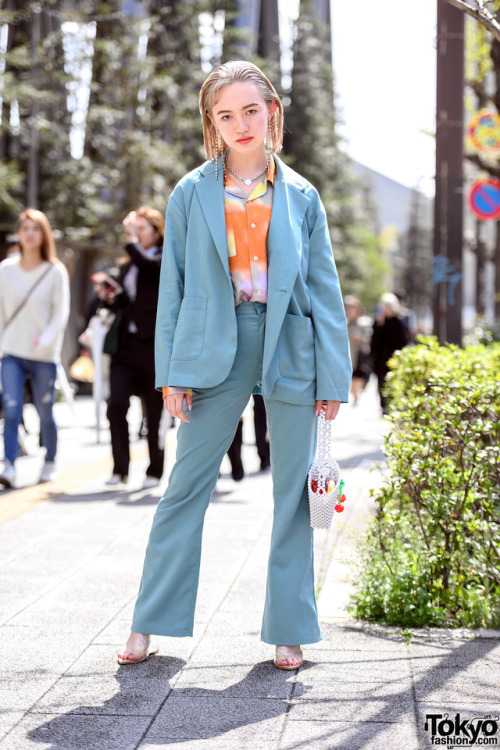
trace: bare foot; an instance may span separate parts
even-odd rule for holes
[[[293,670],[298,668],[302,665],[303,657],[302,651],[300,646],[276,646],[276,655],[274,663],[276,667],[286,670]]]
[[[125,646],[118,655],[118,663],[123,664],[138,663],[144,661],[153,653],[157,653],[157,651],[149,651],[150,635],[132,632],[131,633]]]

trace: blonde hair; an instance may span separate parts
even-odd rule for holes
[[[386,309],[390,310],[393,314],[397,315],[400,311],[400,305],[399,301],[396,296],[392,293],[384,293],[381,297],[379,303],[382,309]]]
[[[41,230],[43,237],[41,249],[41,255],[44,260],[53,263],[58,262],[53,234],[48,218],[44,213],[36,209],[30,208],[26,208],[20,215],[17,224],[17,231],[19,232],[20,224],[26,219],[34,221]],[[21,256],[23,253],[23,249],[21,240],[19,240],[19,245],[21,249]]]
[[[204,82],[200,91],[199,105],[203,126],[204,147],[208,158],[213,159],[219,156],[216,151],[216,128],[211,119],[214,105],[222,88],[236,82],[247,81],[254,83],[261,95],[269,106],[274,101],[278,108],[270,120],[271,128],[272,150],[278,154],[282,147],[283,137],[283,105],[274,87],[262,71],[255,64],[245,61],[230,61],[215,68],[208,76]],[[221,138],[223,151],[228,147]]]
[[[164,217],[162,213],[155,209],[148,206],[143,206],[136,210],[136,215],[145,218],[148,222],[156,231],[160,235],[161,241],[163,244],[164,236]]]

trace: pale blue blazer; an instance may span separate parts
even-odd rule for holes
[[[272,213],[267,242],[268,264],[268,296],[261,391],[263,395],[294,404],[314,404],[316,399],[348,401],[351,367],[344,307],[331,247],[325,211],[315,187],[276,157],[276,171]],[[215,165],[207,162],[184,177],[173,190],[167,208],[155,341],[156,387],[169,386],[200,388],[214,387],[226,379],[234,362],[237,344],[237,327],[234,296],[229,269],[223,197],[222,165],[219,160],[219,180],[215,181]]]

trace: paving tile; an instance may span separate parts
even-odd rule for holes
[[[171,691],[168,679],[154,678],[138,670],[142,665],[134,665],[133,669],[137,671],[132,679],[118,679],[113,675],[88,675],[76,677],[63,677],[31,708],[31,713],[42,714],[59,714],[137,716],[154,716]]]
[[[3,677],[0,683],[0,705],[2,711],[11,711],[28,710],[54,685],[59,677],[52,675],[46,676],[38,674],[33,674],[24,672],[21,679],[10,680],[10,676]]]
[[[446,640],[440,643],[418,642],[409,642],[409,654],[414,668],[423,667],[427,669],[435,666],[461,669],[478,663],[480,664],[485,662],[495,664],[500,668],[500,640],[492,639],[473,639],[475,640],[456,641]]]
[[[396,723],[370,722],[288,721],[279,746],[280,750],[295,750],[299,748],[310,748],[316,750],[420,750],[416,729],[410,721],[403,721]]]
[[[260,739],[252,736],[248,737],[239,736],[237,740],[226,739],[222,737],[207,738],[198,740],[189,739],[185,740],[162,742],[158,740],[153,743],[146,741],[139,746],[138,750],[278,750],[279,746],[279,739],[266,736]]]
[[[153,744],[157,741],[176,740],[195,740],[208,739],[241,742],[243,747],[251,741],[256,743],[274,742],[281,733],[288,702],[270,699],[240,698],[225,698],[218,696],[198,698],[175,697],[172,693],[144,738],[144,743]]]
[[[338,680],[331,673],[319,672],[316,666],[308,670],[301,669],[298,673],[292,696],[294,703],[311,702],[318,706],[318,711],[322,701],[331,702],[333,708],[342,701],[368,703],[379,706],[381,713],[389,706],[393,706],[397,712],[402,705],[405,709],[414,702],[412,681],[410,676],[387,681],[379,674],[377,679],[361,682]]]
[[[36,675],[58,675],[63,674],[88,646],[92,636],[92,630],[81,627],[75,630],[65,630],[63,638],[55,639],[52,631],[42,627],[16,627],[12,625],[5,625],[0,628],[0,661],[4,674],[8,673],[11,680],[22,679],[23,674]]]
[[[34,715],[25,716],[21,721],[3,740],[1,744],[2,750],[135,750],[151,721],[150,717],[124,716],[84,716],[68,714],[62,716]]]
[[[395,681],[407,680],[410,676],[410,669],[409,660],[399,654],[393,656],[390,652],[383,652],[376,654],[370,651],[318,650],[309,651],[306,646],[304,662],[304,666],[314,669],[314,681],[319,682],[333,682],[337,679],[347,682],[380,682],[381,676],[386,675],[388,680]]]
[[[236,637],[244,636],[256,639],[260,639],[261,628],[262,624],[262,610],[259,611],[256,607],[248,611],[248,607],[245,611],[231,611],[230,615],[227,611],[217,611],[211,619],[207,628],[207,635],[213,636]]]
[[[264,661],[270,661],[274,658],[275,647],[260,640],[234,636],[230,638],[219,636],[207,635],[198,644],[192,655],[193,664],[217,664],[226,665],[239,664],[252,665]]]
[[[295,673],[276,669],[271,662],[258,663],[251,668],[242,665],[221,666],[219,662],[211,666],[197,666],[184,668],[175,684],[174,692],[175,697],[226,697],[272,698],[285,699],[289,698],[292,692]]]
[[[22,720],[26,713],[26,710],[9,710],[6,708],[2,708],[0,712],[0,744],[3,737],[9,732]]]
[[[420,701],[441,703],[449,701],[454,702],[466,701],[470,703],[490,703],[496,698],[499,704],[498,697],[500,693],[500,673],[498,665],[489,666],[485,662],[475,665],[475,669],[463,670],[455,668],[445,668],[433,667],[426,672],[425,668],[413,670],[416,700]]]

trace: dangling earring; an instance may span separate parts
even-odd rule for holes
[[[268,121],[266,137],[265,148],[269,153],[272,153],[273,149],[272,131],[272,127],[271,122],[274,117],[274,114]]]
[[[214,158],[215,166],[215,176],[216,182],[218,179],[218,162],[220,146],[220,135],[218,130],[216,130],[215,143],[215,154]]]

